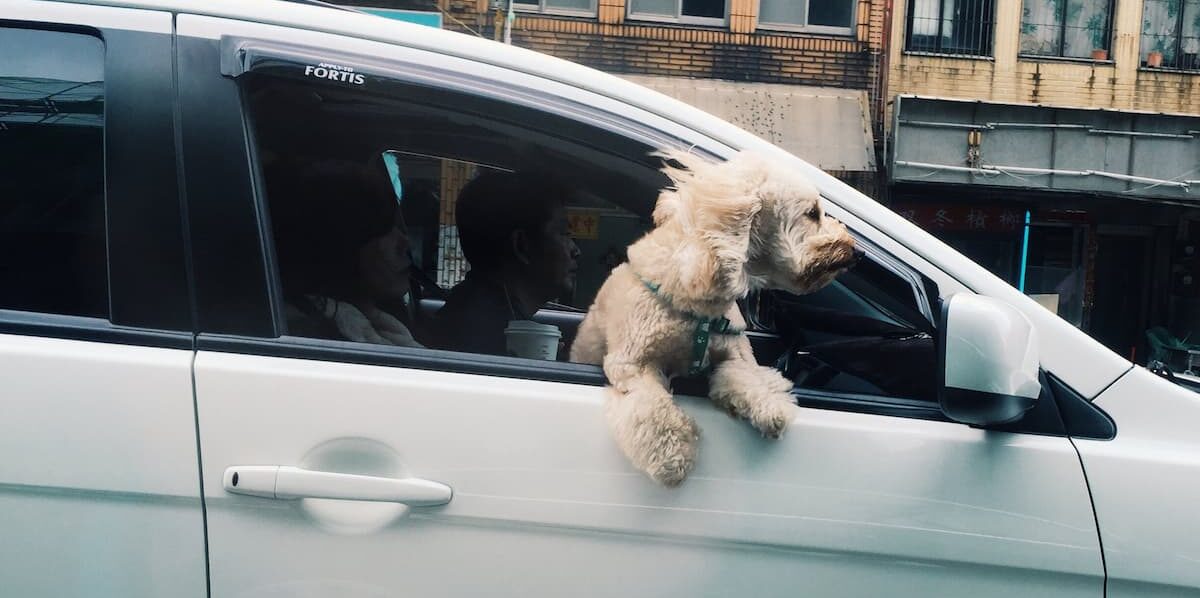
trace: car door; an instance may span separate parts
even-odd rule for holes
[[[797,387],[801,405],[786,436],[770,442],[697,397],[677,397],[703,430],[698,468],[680,489],[658,487],[628,465],[610,438],[602,417],[603,379],[598,367],[304,337],[287,330],[283,296],[287,275],[276,271],[275,236],[299,201],[269,195],[270,171],[289,160],[316,167],[309,154],[369,147],[403,156],[401,186],[412,191],[409,176],[439,186],[434,220],[408,224],[413,247],[432,234],[434,278],[453,278],[461,268],[448,207],[462,179],[482,167],[515,168],[530,164],[568,169],[573,182],[628,209],[629,214],[597,200],[577,207],[598,221],[597,245],[579,263],[603,272],[607,246],[630,241],[629,222],[645,224],[654,197],[647,149],[693,145],[712,155],[729,155],[730,149],[634,107],[512,70],[388,44],[224,19],[182,15],[179,22],[182,117],[200,325],[195,376],[213,595],[736,595],[1013,595],[1102,596],[1103,572],[1093,513],[1077,455],[1061,428],[1052,394],[1046,392],[1039,420],[1005,430],[980,430],[949,421],[927,400],[830,387]],[[963,288],[852,215],[830,206],[859,236],[917,312],[932,326],[931,303]],[[580,313],[558,307],[540,314],[565,326]],[[359,76],[313,76],[316,69]]]
[[[0,455],[0,594],[7,596],[206,596],[206,566],[191,374],[193,351],[172,128],[171,14],[151,11],[7,0],[0,3],[0,191]]]

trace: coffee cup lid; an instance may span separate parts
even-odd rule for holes
[[[547,324],[543,324],[529,320],[515,320],[509,322],[505,332],[546,334],[552,334],[561,338],[561,332],[557,326]]]

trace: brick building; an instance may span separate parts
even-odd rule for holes
[[[876,145],[884,128],[882,98],[885,0],[565,0],[516,0],[508,33],[511,43],[622,76],[686,101],[769,139],[872,195],[877,190]],[[508,0],[342,0],[343,4],[441,13],[443,28],[503,40]]]
[[[1126,357],[1143,364],[1156,350],[1149,330],[1161,326],[1180,339],[1200,331],[1200,286],[1193,282],[1196,247],[1200,247],[1200,211],[1195,208],[1200,174],[1200,4],[1192,0],[906,0],[895,2],[890,31],[886,99],[887,178],[891,205]]]

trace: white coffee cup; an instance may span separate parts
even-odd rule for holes
[[[506,347],[509,353],[524,358],[556,361],[559,341],[562,336],[561,332],[556,326],[538,323],[530,320],[515,320],[510,322],[505,330],[506,342]]]

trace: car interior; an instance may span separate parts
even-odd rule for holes
[[[652,226],[650,215],[659,191],[668,182],[650,146],[605,129],[515,104],[399,82],[363,89],[286,75],[250,73],[242,78],[261,173],[270,165],[287,164],[285,168],[270,168],[271,176],[283,176],[326,160],[347,159],[363,161],[383,154],[406,225],[413,262],[411,296],[406,317],[418,341],[446,293],[468,267],[458,253],[453,222],[453,198],[464,182],[481,171],[537,169],[563,173],[577,193],[568,206],[569,218],[579,218],[575,240],[581,251],[576,292],[538,310],[534,320],[558,326],[567,347],[609,270],[623,260],[624,249]],[[742,303],[759,363],[777,367],[799,387],[854,394],[881,395],[924,401],[936,400],[934,330],[928,280],[909,280],[871,255],[828,287],[805,297],[778,291],[755,292]]]

